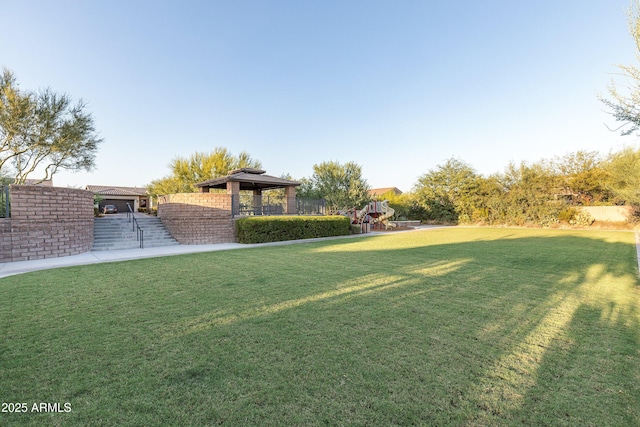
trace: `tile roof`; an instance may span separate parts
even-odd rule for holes
[[[124,187],[91,185],[87,185],[85,189],[92,192],[95,194],[110,196],[147,196],[147,189],[140,187]]]
[[[255,169],[245,168],[232,171],[226,176],[221,177],[195,184],[197,187],[220,188],[226,187],[226,183],[235,181],[240,183],[240,190],[251,189],[258,189],[279,188],[287,186],[298,186],[302,184],[299,182],[263,174],[266,171]]]
[[[396,195],[403,194],[403,192],[396,187],[387,187],[383,188],[369,189],[369,195],[374,196],[380,196],[386,193],[393,191]]]
[[[27,185],[36,185],[52,187],[53,183],[52,179],[43,181],[35,179],[26,179],[24,184]]]

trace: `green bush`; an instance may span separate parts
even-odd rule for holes
[[[640,206],[636,205],[634,205],[633,204],[631,213],[629,218],[629,222],[632,224],[636,224],[640,223]]]
[[[350,234],[350,219],[343,216],[256,216],[241,218],[236,221],[237,238],[240,243],[261,243],[312,238],[345,235]]]
[[[539,226],[546,228],[551,227],[560,223],[560,221],[556,216],[550,215],[544,217],[540,219],[539,224]]]
[[[591,226],[595,220],[591,215],[586,212],[582,211],[579,211],[575,216],[575,218],[570,221],[571,226],[572,225],[581,226]]]
[[[566,207],[559,212],[558,217],[559,220],[568,223],[575,219],[576,215],[578,214],[578,210],[576,208],[572,207]]]

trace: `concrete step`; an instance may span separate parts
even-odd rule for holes
[[[93,247],[92,246],[92,251],[119,250],[122,249],[136,249],[140,247],[140,242],[134,240],[130,242],[104,243],[95,243]],[[180,245],[175,240],[171,242],[159,242],[153,241],[147,242],[145,239],[144,244],[144,248],[158,247]]]
[[[94,238],[92,243],[107,242],[115,242],[124,241],[137,240],[135,233],[133,236],[122,236],[104,237]],[[143,237],[145,242],[165,241],[170,242],[174,239],[170,236],[147,236],[146,233]]]
[[[94,251],[120,250],[123,249],[136,249],[140,247],[139,241],[135,241],[129,242],[123,242],[123,241],[111,243],[105,243],[95,242],[91,250]]]
[[[92,250],[107,250],[130,249],[140,247],[140,243],[137,239],[137,233],[132,222],[131,222],[124,215],[116,217],[107,217],[97,218],[94,222],[94,242]],[[178,245],[178,242],[173,239],[159,219],[155,217],[140,217],[136,216],[137,224],[143,231],[144,243],[144,247],[153,247]]]
[[[110,228],[100,229],[94,228],[94,234],[122,233],[135,233],[137,229],[133,229],[130,227],[123,228]],[[166,232],[166,228],[162,227],[140,227],[142,230],[152,232]]]
[[[131,221],[123,220],[98,220],[94,222],[95,227],[119,226],[123,226],[128,224],[129,226],[133,225]],[[142,221],[140,220],[135,221],[141,226],[144,224],[146,226],[150,226],[155,224],[162,225],[164,224],[159,220],[146,220]]]
[[[116,230],[108,232],[94,232],[94,238],[105,238],[119,236],[125,237],[131,235],[136,236],[136,231],[132,231],[130,230],[126,231],[120,230]],[[163,236],[170,237],[170,235],[167,231],[163,230],[146,230],[142,229],[145,237],[156,236]]]
[[[126,227],[103,228],[94,228],[94,232],[99,233],[122,232],[135,232],[137,228],[133,228],[128,226]],[[150,227],[140,226],[140,229],[152,231],[162,231],[167,230],[163,227],[159,227],[155,226]]]
[[[94,234],[94,240],[109,239],[122,238],[126,239],[131,237],[136,238],[137,235],[136,232],[114,232],[112,233],[104,233]],[[169,234],[165,232],[151,232],[143,231],[143,236],[150,239],[155,238],[172,238]]]

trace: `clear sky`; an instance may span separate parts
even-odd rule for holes
[[[466,161],[481,174],[501,173],[510,161],[535,161],[581,150],[607,152],[638,143],[637,136],[622,137],[606,128],[617,126],[597,97],[615,76],[617,64],[636,63],[634,45],[627,28],[628,0],[467,0],[449,1],[249,0],[203,1],[69,0],[0,0],[0,65],[14,71],[22,89],[51,88],[87,102],[103,141],[94,173],[57,173],[53,184],[60,186],[110,185],[143,186],[168,174],[170,159],[221,146],[236,154],[247,150],[272,175],[290,174],[294,178],[311,177],[313,165],[324,161],[355,162],[363,167],[364,176],[373,188],[394,186],[408,192],[422,175],[452,157]]]

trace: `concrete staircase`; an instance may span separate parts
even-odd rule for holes
[[[128,221],[126,214],[118,214],[95,218],[94,221],[94,241],[92,250],[96,251],[126,249],[140,248],[140,243],[136,238],[136,232],[132,223]],[[159,218],[142,214],[136,214],[136,219],[140,227],[144,232],[144,248],[163,246],[178,245],[179,243],[171,237]]]

